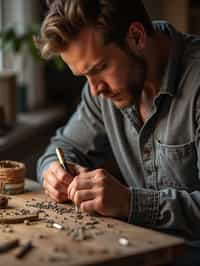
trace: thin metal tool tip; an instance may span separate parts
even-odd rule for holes
[[[56,153],[59,161],[62,165],[64,162],[64,156],[63,152],[61,148],[57,147],[56,149]]]

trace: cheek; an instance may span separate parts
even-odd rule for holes
[[[123,70],[122,68],[118,69],[113,69],[113,70],[108,72],[106,76],[106,81],[110,88],[115,91],[122,88],[126,88],[126,87],[129,82],[129,78]]]

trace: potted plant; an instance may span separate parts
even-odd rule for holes
[[[2,49],[6,55],[6,62],[8,66],[11,61],[12,63],[12,71],[9,71],[10,75],[13,76],[15,72],[17,76],[17,93],[16,97],[17,107],[16,106],[17,111],[26,111],[27,107],[26,106],[26,102],[27,84],[25,84],[23,75],[26,69],[27,63],[27,54],[31,55],[35,60],[39,61],[44,62],[41,57],[37,49],[34,44],[33,37],[38,34],[41,26],[37,24],[33,24],[27,28],[27,30],[20,34],[15,25],[4,29],[0,33],[0,49]],[[52,62],[57,70],[63,70],[64,66],[63,62],[60,58],[56,58],[52,60]],[[0,84],[2,80],[5,84],[7,78],[7,84],[9,83],[8,76],[8,71],[1,71],[0,74]],[[4,109],[9,108],[15,109],[11,103],[9,107],[4,106]],[[12,87],[12,97],[16,96]],[[6,118],[6,122],[9,123],[8,118]],[[3,86],[1,86],[1,87],[3,91]],[[9,89],[6,89],[8,93]],[[10,97],[10,95],[7,96]]]

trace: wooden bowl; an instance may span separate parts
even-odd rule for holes
[[[7,160],[3,161],[0,161],[0,193],[13,195],[16,194],[23,193],[24,191],[24,182],[25,178],[26,170],[25,164],[19,162]]]

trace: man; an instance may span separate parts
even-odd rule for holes
[[[69,198],[83,211],[90,212],[96,212],[103,215],[126,219],[128,222],[177,234],[192,240],[198,240],[200,236],[200,146],[200,98],[199,94],[200,76],[200,41],[197,37],[179,33],[169,23],[159,22],[152,23],[140,0],[125,1],[119,0],[56,0],[49,6],[49,11],[42,25],[41,36],[36,41],[44,57],[59,55],[75,75],[85,75],[87,82],[83,90],[81,103],[67,125],[57,131],[45,153],[38,162],[38,177],[48,195],[57,201],[62,202]],[[113,154],[124,178],[126,185],[120,183],[117,176],[113,176],[100,166]],[[56,146],[60,146],[64,151],[66,159],[69,163],[70,173],[64,171],[57,161],[55,150]]]

